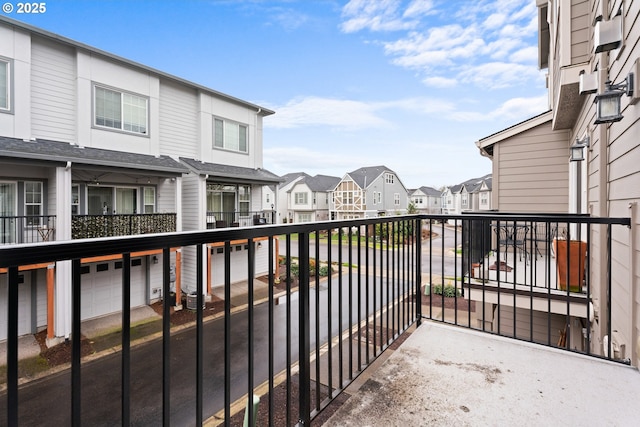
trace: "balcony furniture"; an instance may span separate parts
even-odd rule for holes
[[[43,241],[49,241],[52,237],[55,231],[55,229],[51,227],[46,226],[42,226],[37,228],[38,233]]]
[[[558,230],[558,223],[552,223],[538,222],[532,229],[532,238],[534,245],[535,252],[542,257],[544,257],[540,249],[540,246],[549,250],[552,241],[557,238]],[[553,252],[553,249],[550,250]]]
[[[227,227],[227,223],[226,221],[218,220],[216,221],[215,222],[215,228],[225,228]]]
[[[529,232],[530,227],[526,225],[512,224],[501,224],[499,225],[493,225],[494,229],[498,236],[498,243],[499,247],[504,247],[504,256],[506,262],[507,252],[508,248],[512,247],[516,253],[520,248],[520,260],[522,260],[522,254],[524,251],[526,261],[529,254],[526,245],[527,239],[527,235]]]

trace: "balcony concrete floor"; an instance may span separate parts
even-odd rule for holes
[[[553,425],[608,425],[617,426],[640,425],[640,373],[634,368],[581,355],[444,324],[426,321],[378,368],[370,373],[359,389],[324,425],[329,426],[442,426],[446,425],[467,426],[508,425],[530,426]]]

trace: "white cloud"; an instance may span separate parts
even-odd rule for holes
[[[447,88],[454,87],[458,84],[458,80],[454,78],[450,78],[442,77],[434,76],[436,77],[428,77],[423,79],[423,83],[428,86],[442,88]]]
[[[516,51],[511,55],[509,59],[514,62],[527,63],[527,62],[536,63],[538,58],[538,51],[537,47],[530,46]]]
[[[283,106],[273,108],[277,113],[267,121],[268,126],[278,128],[291,128],[303,126],[324,125],[328,126],[352,129],[370,127],[386,127],[390,125],[388,121],[376,114],[376,107],[372,104],[359,101],[312,97],[293,99]]]
[[[548,109],[548,100],[546,95],[536,97],[528,98],[521,97],[509,99],[497,108],[489,112],[463,111],[454,112],[450,116],[451,119],[462,122],[466,122],[475,121],[475,122],[499,119],[502,121],[507,120],[523,120],[535,116]]]
[[[332,150],[328,150],[324,149],[316,150],[288,145],[284,147],[264,148],[264,164],[267,165],[275,171],[304,171],[312,175],[317,173],[330,174],[341,176],[349,170],[354,169],[354,160],[349,156],[338,155]]]
[[[392,128],[392,124],[387,118],[391,113],[410,114],[420,114],[441,113],[455,110],[452,102],[429,98],[411,98],[388,101],[364,102],[362,101],[315,97],[296,98],[281,106],[268,106],[277,113],[264,122],[266,128],[289,129],[308,126],[327,126],[347,130]]]
[[[415,27],[418,21],[412,20],[404,20],[400,15],[398,9],[401,4],[399,0],[352,0],[343,7],[342,14],[346,19],[341,26],[342,31],[346,33],[351,33],[366,29],[373,31],[386,31],[407,30]],[[416,8],[415,14],[421,9]]]
[[[524,83],[535,79],[539,76],[539,72],[535,66],[526,66],[521,64],[502,62],[491,62],[468,68],[460,73],[459,77],[462,81],[475,84],[477,86],[492,89],[504,88]]]
[[[404,17],[416,17],[425,15],[429,15],[434,13],[434,6],[432,1],[428,0],[414,0],[407,8],[403,14]]]

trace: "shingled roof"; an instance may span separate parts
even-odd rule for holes
[[[58,141],[39,139],[26,140],[0,136],[0,157],[47,162],[54,162],[64,166],[69,161],[76,165],[113,167],[137,170],[151,171],[168,174],[177,175],[189,172],[186,167],[167,155],[157,156],[86,147]]]
[[[281,178],[267,170],[259,168],[255,169],[243,167],[220,164],[204,162],[193,159],[180,157],[180,161],[187,165],[190,170],[201,175],[207,174],[211,178],[223,180],[234,180],[232,181],[242,180],[256,184],[268,185],[273,184],[280,184]]]

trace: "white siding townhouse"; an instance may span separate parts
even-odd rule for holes
[[[343,177],[333,190],[330,203],[331,220],[338,220],[364,218],[406,213],[409,200],[407,190],[395,172],[384,166],[374,166],[372,167],[364,167],[348,173]]]
[[[419,214],[442,214],[442,192],[432,187],[423,186],[414,190],[410,190],[410,199]]]
[[[263,187],[280,183],[278,177],[262,168],[262,119],[273,111],[23,23],[0,16],[0,245],[170,231],[205,229],[209,227],[241,225],[263,216]],[[24,335],[46,327],[50,339],[70,336],[70,264],[36,265],[21,273],[19,330]],[[121,311],[120,284],[122,260],[118,257],[83,260],[82,320]],[[162,253],[132,254],[132,306],[144,305],[160,297]],[[181,274],[183,264],[193,276],[195,255],[174,247],[170,259],[176,270],[175,290],[195,290],[195,277]],[[6,273],[0,270],[0,341],[6,337]],[[206,248],[212,277],[206,277],[207,293],[219,277],[219,248]],[[267,256],[256,249],[258,258]]]
[[[287,208],[288,222],[301,222],[324,221],[329,220],[329,201],[331,192],[336,186],[341,178],[337,177],[322,175],[311,176],[303,176],[299,179],[294,181],[287,191]]]

